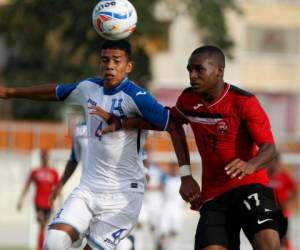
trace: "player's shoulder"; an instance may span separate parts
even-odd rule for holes
[[[133,98],[138,97],[136,96],[141,96],[149,94],[147,90],[139,86],[134,82],[128,79],[126,81],[126,85],[123,90],[123,92]]]
[[[247,98],[251,98],[255,96],[254,94],[250,92],[240,88],[234,85],[230,84],[229,91],[229,93],[231,93],[235,95],[236,96]]]
[[[193,89],[192,91],[192,87],[188,87],[184,89],[180,92],[180,93],[178,97],[179,98],[181,98],[194,94]]]
[[[31,169],[30,174],[33,175],[34,175],[39,172],[39,168],[33,168],[35,169]]]
[[[78,81],[78,84],[89,84],[96,85],[102,87],[104,83],[103,79],[102,79],[98,77],[88,77],[90,78],[86,78]]]
[[[183,104],[181,105],[185,105],[185,104],[190,102],[193,98],[196,94],[197,95],[194,91],[193,93],[192,87],[187,87],[189,88],[186,88],[182,91],[177,100],[177,106]]]
[[[184,89],[179,96],[179,99],[188,98],[193,95],[195,95],[195,93],[192,88],[193,87],[188,87]]]
[[[155,103],[156,99],[145,89],[140,86],[137,85],[137,84],[130,80],[127,80],[127,84],[126,85],[123,89],[123,91],[136,105],[141,106],[148,104],[151,105]]]
[[[48,167],[48,171],[54,174],[58,174],[58,170],[54,167],[50,166]]]

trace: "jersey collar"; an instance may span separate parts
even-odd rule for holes
[[[230,84],[229,83],[225,83],[225,87],[222,92],[220,96],[216,99],[216,101],[209,105],[208,106],[209,108],[217,104],[222,101],[227,94],[230,88]]]
[[[120,91],[122,91],[126,86],[128,81],[128,77],[125,77],[121,83],[122,84],[120,84],[117,86],[113,88],[105,88],[103,85],[103,91],[105,95],[113,95]]]

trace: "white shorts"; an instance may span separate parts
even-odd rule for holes
[[[130,232],[137,222],[141,207],[142,206],[143,194],[135,192],[115,193],[92,193],[89,189],[81,187],[77,187],[68,197],[64,204],[62,209],[57,213],[51,224],[59,224],[61,223],[70,225],[79,233],[80,237],[86,236],[89,245],[94,248],[99,249],[114,249],[120,240],[126,237]]]

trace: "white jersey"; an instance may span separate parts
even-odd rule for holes
[[[86,123],[78,123],[80,124],[76,125],[73,136],[72,147],[70,158],[70,160],[72,160],[78,162],[81,160],[83,162],[85,162],[86,154],[87,150],[88,140],[87,128]]]
[[[123,130],[107,134],[101,136],[97,132],[106,126],[106,122],[101,118],[90,114],[89,105],[96,105],[108,112],[120,117],[133,117],[140,116],[144,119],[164,131],[168,123],[169,115],[169,110],[157,102],[149,93],[126,78],[119,86],[110,89],[104,88],[102,79],[98,78],[91,78],[72,84],[62,84],[57,86],[56,91],[57,98],[71,104],[80,105],[84,108],[86,116],[88,136],[88,147],[84,165],[85,165],[79,185],[88,187],[92,192],[116,192],[129,191],[144,192],[145,178],[142,159],[142,149],[146,136],[146,131],[136,130]]]

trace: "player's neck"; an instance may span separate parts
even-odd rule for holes
[[[127,76],[122,79],[123,80],[118,81],[114,81],[104,80],[104,88],[111,89],[117,88],[119,86],[127,79]]]
[[[202,98],[204,102],[208,103],[212,103],[218,99],[222,94],[225,88],[225,82],[221,81],[223,82],[218,83],[218,84],[212,91],[205,93],[203,93]]]

